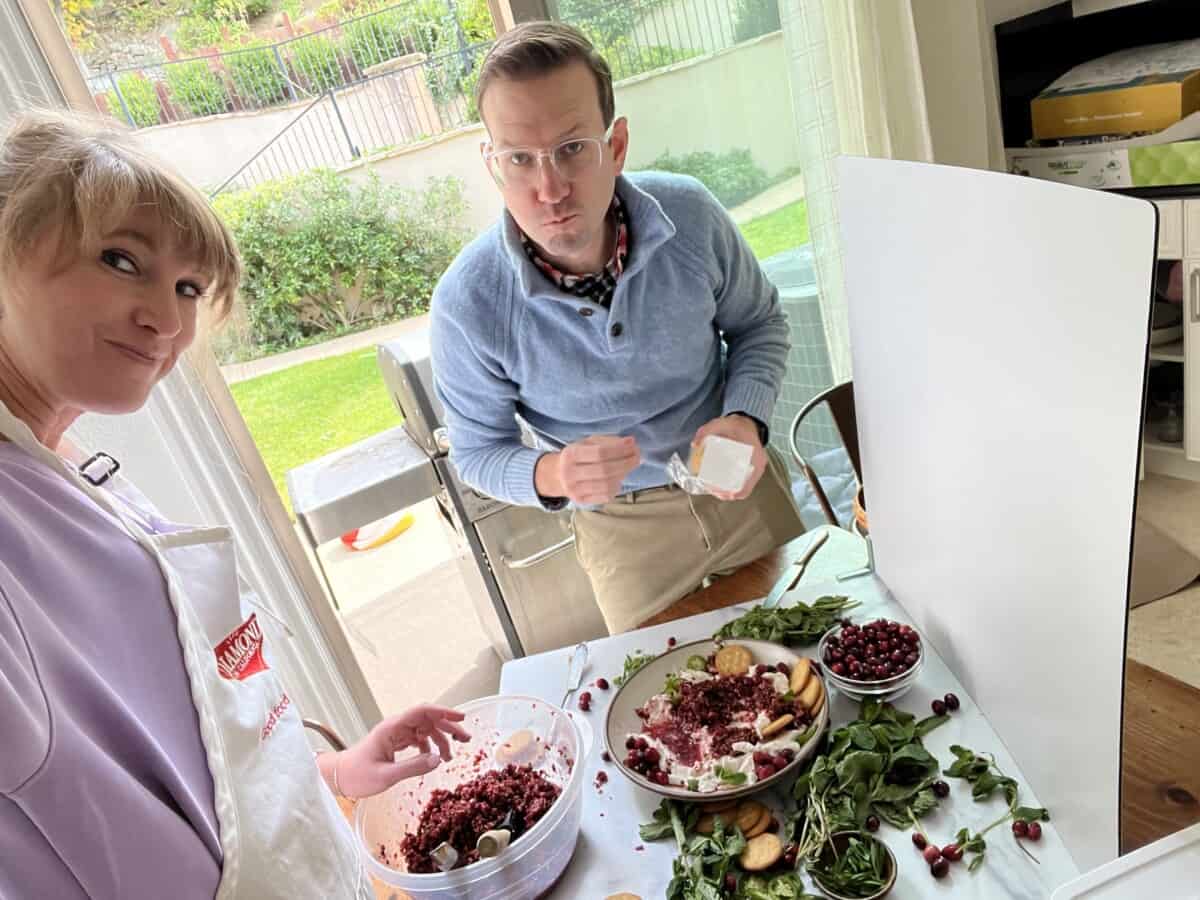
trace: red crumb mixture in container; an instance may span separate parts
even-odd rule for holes
[[[476,846],[479,836],[500,826],[511,811],[511,827],[514,843],[523,832],[531,828],[548,812],[562,791],[529,766],[508,765],[504,769],[490,772],[460,785],[452,791],[434,790],[421,814],[417,831],[405,836],[400,848],[409,872],[426,874],[440,871],[429,854],[445,841],[460,853],[457,869],[478,861]]]

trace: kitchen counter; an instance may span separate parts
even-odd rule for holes
[[[673,841],[643,843],[638,836],[637,825],[649,820],[660,799],[623,778],[614,764],[603,764],[601,730],[612,693],[591,688],[593,701],[590,713],[574,712],[591,743],[583,763],[587,768],[582,829],[576,855],[553,897],[601,898],[624,890],[648,899],[664,896],[677,852]],[[1050,822],[1040,843],[1026,845],[1041,861],[1037,866],[1020,851],[1010,834],[999,828],[991,832],[986,863],[972,876],[959,864],[945,881],[936,882],[913,847],[908,833],[884,825],[879,834],[898,856],[900,873],[894,896],[908,898],[939,895],[952,888],[957,897],[994,898],[1041,898],[1079,873]],[[953,759],[951,743],[995,754],[998,766],[1021,784],[1021,805],[1040,805],[1007,749],[934,649],[927,644],[927,663],[914,689],[895,705],[919,716],[928,714],[930,700],[952,690],[964,701],[961,710],[924,740],[928,749],[947,767]],[[590,643],[584,687],[601,675],[611,679],[621,671],[625,656],[634,651],[661,652],[671,636],[682,642],[706,637],[743,610],[728,606]],[[758,600],[807,541],[804,537],[778,555],[773,554],[671,608],[690,612],[708,603]],[[507,662],[502,671],[501,693],[528,694],[556,704],[561,701],[569,651],[561,650]],[[1005,812],[1001,798],[975,804],[964,782],[952,779],[952,793],[940,811],[921,822],[935,842],[948,842],[959,827],[983,828]],[[788,603],[834,593],[847,594],[862,603],[853,616],[858,619],[881,617],[911,621],[877,578],[866,576],[846,582],[803,583],[783,601]],[[838,694],[830,707],[834,726],[853,719],[858,707]],[[601,787],[594,786],[596,772],[607,770],[610,781]],[[777,809],[782,804],[765,797]]]

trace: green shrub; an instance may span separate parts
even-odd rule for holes
[[[178,49],[188,52],[211,47],[218,47],[226,42],[225,33],[229,34],[231,39],[235,39],[249,32],[249,27],[243,19],[233,19],[229,20],[192,14],[181,19],[173,38]]]
[[[600,49],[610,66],[614,82],[619,81],[662,68],[698,56],[700,51],[661,45],[638,46],[627,38],[621,38],[611,45]]]
[[[272,49],[263,42],[259,41],[249,45],[244,49],[224,55],[223,61],[237,94],[247,107],[263,107],[279,102],[287,97],[287,83],[285,75],[280,69]]]
[[[739,149],[720,155],[705,151],[692,152],[679,158],[666,153],[651,164],[651,169],[687,174],[697,178],[708,188],[725,207],[731,207],[759,194],[769,186],[770,180],[764,170],[755,163],[749,149]]]
[[[606,47],[629,34],[636,22],[637,10],[634,5],[627,2],[613,2],[613,0],[557,0],[558,11],[560,20],[574,25],[584,31],[597,47]]]
[[[346,49],[360,71],[384,61],[405,55],[408,51],[406,39],[411,28],[401,12],[393,10],[376,14],[350,22],[343,29]]]
[[[271,8],[271,4],[270,0],[247,0],[244,4],[244,11],[247,18],[257,18],[266,14]]]
[[[339,46],[333,39],[320,35],[310,35],[290,43],[288,47],[291,63],[300,81],[313,93],[321,93],[338,86],[342,85],[344,81],[340,63]]]
[[[468,237],[460,222],[466,207],[460,182],[451,178],[430,181],[423,192],[407,191],[374,178],[360,186],[329,170],[319,170],[217,198],[214,205],[236,235],[245,267],[241,293],[254,343],[266,350],[283,349],[318,334],[415,315],[426,311],[435,284]]]
[[[736,42],[740,43],[781,29],[779,0],[738,0],[735,15],[734,33]]]
[[[154,83],[148,79],[140,71],[120,76],[116,81],[121,97],[114,90],[109,90],[106,97],[110,114],[119,119],[126,119],[125,110],[120,103],[123,98],[134,127],[143,128],[159,124],[161,107]]]
[[[219,114],[228,110],[229,98],[225,84],[219,74],[210,68],[207,60],[199,59],[165,65],[165,78],[173,101],[182,106],[193,116],[199,117]]]

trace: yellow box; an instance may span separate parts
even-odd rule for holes
[[[1200,109],[1200,69],[1168,75],[1142,77],[1123,84],[1079,90],[1047,90],[1031,102],[1033,136],[1040,140],[1160,131]]]

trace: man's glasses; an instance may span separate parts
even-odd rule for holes
[[[543,159],[548,159],[557,175],[566,181],[572,181],[595,171],[601,166],[603,158],[603,148],[611,139],[616,121],[601,138],[571,138],[563,141],[551,149],[516,148],[485,152],[485,160],[493,176],[501,186],[530,186],[537,183],[541,173]]]

